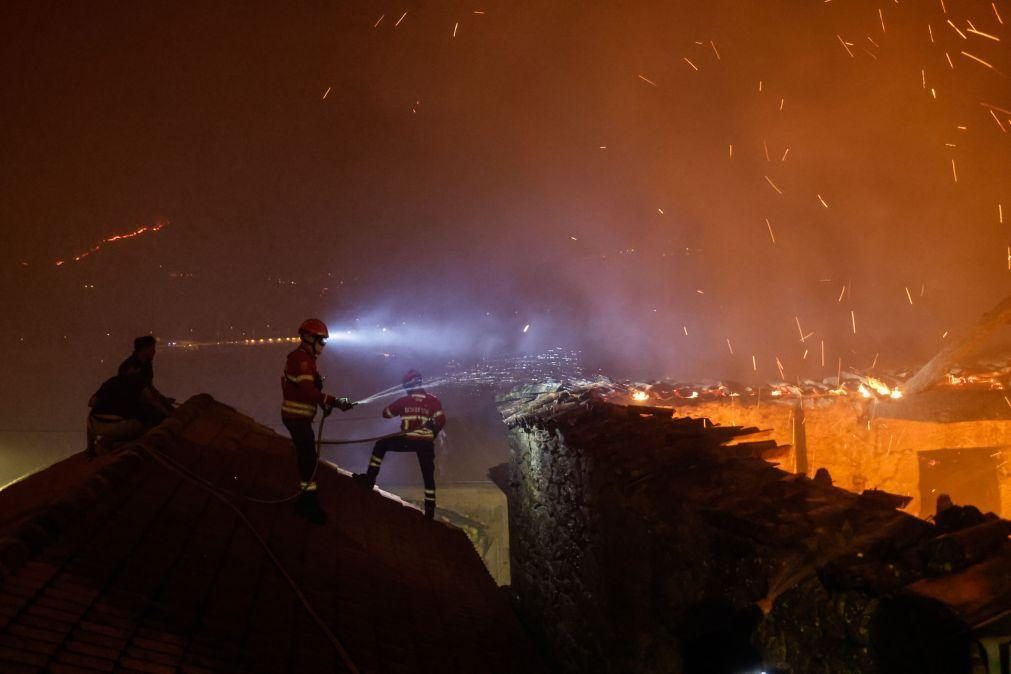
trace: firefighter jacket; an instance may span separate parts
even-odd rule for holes
[[[305,344],[288,354],[282,378],[282,419],[294,419],[311,420],[315,417],[317,407],[332,404],[333,398],[322,392],[323,382],[316,365],[316,356]]]
[[[397,400],[387,407],[382,413],[385,418],[401,417],[401,429],[408,439],[421,440],[433,440],[437,433],[442,430],[446,422],[446,417],[440,400],[422,389],[417,389],[409,392],[409,394]]]

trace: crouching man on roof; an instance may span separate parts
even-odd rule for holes
[[[144,434],[148,427],[142,420],[144,415],[141,401],[142,385],[138,378],[125,375],[117,375],[105,381],[89,401],[90,411],[87,422],[87,443],[86,454],[90,457],[95,457],[100,449],[104,451],[110,449],[116,444],[133,440]]]
[[[104,450],[117,444],[138,438],[148,429],[158,424],[171,412],[175,401],[161,394],[153,385],[153,363],[156,347],[156,338],[151,334],[134,339],[134,353],[120,365],[117,375],[105,381],[89,401],[90,412],[87,423],[87,454],[93,457],[98,453],[100,444]]]
[[[424,499],[425,517],[430,519],[434,517],[436,498],[434,455],[434,441],[445,425],[446,417],[440,400],[422,389],[423,380],[420,373],[412,369],[403,377],[403,385],[407,395],[396,400],[383,411],[383,418],[399,417],[401,421],[401,435],[383,439],[375,444],[366,473],[354,475],[354,480],[369,489],[373,488],[386,452],[411,452],[416,453],[420,466],[424,483]]]
[[[323,381],[317,369],[317,357],[322,352],[329,335],[327,326],[319,319],[307,319],[299,327],[300,345],[288,355],[282,379],[282,420],[291,435],[295,447],[301,492],[296,502],[296,509],[299,514],[316,524],[324,524],[327,518],[317,502],[317,486],[314,479],[318,457],[313,424],[317,407],[321,407],[327,416],[335,407],[345,412],[356,406],[345,397],[338,398],[323,392]]]

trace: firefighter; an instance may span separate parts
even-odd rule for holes
[[[328,415],[335,407],[343,411],[351,410],[356,405],[346,397],[335,397],[323,392],[323,381],[318,372],[316,361],[329,335],[327,327],[321,320],[312,318],[303,322],[299,329],[300,345],[288,355],[282,379],[282,421],[289,432],[295,447],[301,491],[296,501],[296,510],[314,524],[323,524],[327,518],[317,502],[317,487],[314,477],[318,457],[313,426],[317,406],[323,409],[324,415]]]
[[[422,389],[423,379],[419,372],[410,369],[403,378],[403,386],[407,394],[389,405],[382,413],[384,418],[400,417],[402,435],[380,440],[375,444],[366,473],[354,475],[354,480],[369,489],[373,488],[386,452],[412,452],[416,454],[420,465],[424,484],[424,501],[425,517],[431,520],[434,516],[436,500],[434,473],[434,441],[445,425],[446,417],[439,399]]]
[[[134,347],[133,353],[119,366],[118,374],[139,381],[141,388],[141,405],[140,412],[142,421],[148,426],[155,426],[170,414],[175,404],[175,400],[160,393],[155,387],[153,382],[154,378],[153,363],[156,353],[157,339],[152,335],[145,335],[136,338],[133,343]]]

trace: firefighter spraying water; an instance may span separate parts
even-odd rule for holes
[[[317,487],[314,477],[317,461],[317,451],[313,427],[313,421],[319,406],[327,416],[335,407],[346,412],[357,405],[345,397],[336,397],[323,392],[323,381],[317,369],[316,359],[324,348],[329,335],[328,327],[318,319],[308,319],[299,327],[300,345],[288,354],[282,380],[282,420],[291,435],[295,447],[301,492],[296,501],[296,510],[313,523],[324,524],[326,517],[317,500]]]
[[[434,441],[445,425],[446,419],[440,399],[422,389],[423,379],[419,372],[411,370],[404,375],[402,387],[408,394],[396,400],[383,410],[383,418],[399,417],[401,421],[401,435],[382,439],[375,444],[366,473],[354,475],[354,481],[370,490],[374,487],[386,452],[413,452],[417,456],[423,477],[425,518],[434,518],[436,499],[434,452]]]

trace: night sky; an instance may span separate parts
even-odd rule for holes
[[[447,361],[565,346],[582,350],[589,368],[636,377],[779,379],[777,356],[787,378],[834,376],[837,364],[864,369],[915,365],[1011,290],[1011,51],[1011,1],[771,0],[760,2],[695,2],[210,3],[5,2],[0,8],[0,219],[2,223],[0,336],[7,374],[0,428],[67,429],[83,427],[87,397],[129,352],[132,337],[151,331],[163,339],[208,341],[291,335],[302,318],[316,314],[338,327],[399,328],[400,344],[332,346],[322,364],[333,386],[361,396],[394,383],[409,359],[383,358],[378,351],[409,353],[435,372]],[[163,347],[157,365],[162,388],[179,398],[207,390],[273,424],[284,347],[224,347],[179,355]],[[130,239],[103,240],[158,225]]]

